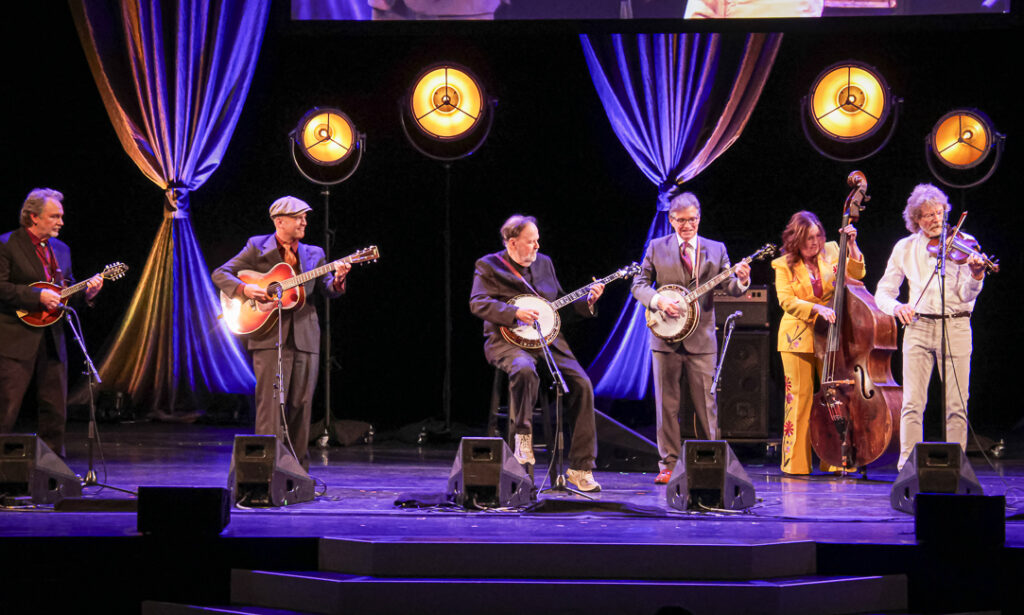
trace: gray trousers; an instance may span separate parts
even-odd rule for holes
[[[906,327],[903,343],[903,401],[900,430],[901,446],[898,468],[902,469],[914,448],[923,438],[923,415],[927,400],[928,387],[933,369],[941,359],[942,321],[922,318]],[[969,318],[946,319],[948,339],[946,363],[947,379],[945,386],[946,399],[945,420],[946,441],[959,443],[962,448],[966,448],[968,424],[967,419],[967,406],[972,348],[972,332]]]
[[[295,349],[289,338],[282,351],[283,378],[285,398],[284,413],[288,431],[298,461],[308,470],[308,448],[312,402],[318,376],[319,354],[303,352]],[[277,365],[277,350],[273,348],[252,351],[253,367],[257,382],[255,394],[256,408],[255,434],[276,435],[281,442],[285,444],[279,397],[275,388]]]
[[[660,457],[659,466],[662,470],[675,468],[681,448],[681,433],[679,420],[684,406],[682,393],[684,378],[687,385],[689,398],[706,439],[715,440],[719,437],[717,404],[711,388],[717,357],[716,352],[694,354],[683,352],[672,352],[652,351],[652,365],[655,393],[657,432],[657,441]]]

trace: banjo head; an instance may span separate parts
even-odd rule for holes
[[[551,343],[558,335],[560,328],[560,316],[548,301],[535,295],[524,294],[511,298],[508,303],[518,308],[535,310],[540,314],[538,321],[547,343]],[[506,339],[510,342],[524,348],[537,348],[541,346],[540,337],[535,327],[531,325],[520,325],[515,327],[502,328],[502,332]]]
[[[696,302],[690,302],[687,298],[691,293],[681,285],[669,284],[657,289],[657,293],[670,300],[678,301],[681,312],[680,316],[676,318],[669,317],[664,311],[647,309],[646,314],[647,323],[653,334],[658,337],[672,343],[681,341],[691,334],[695,329],[700,317],[700,308]]]

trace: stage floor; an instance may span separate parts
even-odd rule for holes
[[[677,511],[667,506],[664,486],[654,486],[655,467],[646,472],[595,472],[602,489],[592,504],[576,496],[551,496],[563,503],[555,512],[479,511],[445,508],[408,509],[394,506],[400,494],[442,494],[455,456],[456,442],[423,446],[378,438],[375,443],[315,451],[310,474],[324,483],[316,500],[277,508],[234,508],[224,537],[341,537],[371,540],[427,540],[565,542],[624,544],[745,544],[805,540],[826,543],[894,545],[915,543],[914,516],[891,509],[888,496],[896,473],[894,466],[869,470],[868,477],[822,475],[783,477],[774,460],[765,460],[756,447],[735,447],[755,487],[757,504],[749,510],[731,513]],[[100,482],[133,492],[140,486],[226,486],[234,434],[247,432],[241,428],[157,423],[101,424],[104,463],[95,462]],[[50,506],[0,510],[0,536],[18,537],[95,536],[136,536],[136,514],[113,512],[55,512]],[[1024,510],[1024,459],[994,459],[991,468],[981,456],[971,456],[971,462],[987,495],[1006,495],[1008,519]],[[72,422],[68,440],[68,466],[83,476],[88,468],[86,425]],[[1006,547],[1024,548],[1024,521],[1009,519],[1006,524]],[[112,489],[86,487],[86,498],[122,498],[130,496]],[[536,480],[539,488],[547,487],[538,465]]]

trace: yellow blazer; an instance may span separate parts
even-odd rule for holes
[[[817,256],[818,268],[822,278],[822,295],[819,299],[814,294],[809,272],[802,260],[798,261],[791,271],[784,256],[774,259],[771,264],[775,272],[775,284],[778,301],[784,312],[780,323],[778,339],[778,350],[784,352],[807,353],[813,352],[813,305],[818,304],[828,304],[833,298],[839,251],[837,242],[827,242],[823,252]],[[847,257],[847,275],[854,279],[862,279],[866,271],[863,260],[859,261]]]

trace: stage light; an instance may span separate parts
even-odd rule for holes
[[[983,113],[975,109],[957,109],[947,113],[938,120],[926,138],[926,159],[933,176],[948,186],[959,188],[969,188],[984,182],[994,173],[1001,157],[1005,136],[995,130],[989,118]],[[949,169],[947,174],[941,174],[936,162]],[[989,158],[994,150],[995,155],[987,166],[979,166]]]
[[[314,107],[306,113],[290,135],[293,159],[299,171],[309,180],[320,185],[333,185],[346,180],[354,173],[360,162],[365,143],[365,135],[361,134],[347,115],[336,109]]]
[[[451,421],[452,310],[451,305],[451,205],[450,200],[451,162],[472,155],[488,137],[493,121],[496,100],[488,96],[483,85],[469,69],[451,62],[442,62],[429,66],[420,72],[405,96],[399,102],[400,118],[404,133],[412,146],[426,156],[444,163],[444,230],[443,234],[445,291],[445,361],[442,400],[445,433],[450,435]]]
[[[469,69],[450,62],[445,62],[430,66],[422,71],[401,103],[403,128],[411,143],[423,154],[439,160],[454,160],[472,154],[487,138],[493,117],[493,107],[497,102],[487,96],[485,88]]]
[[[900,100],[894,97],[881,74],[872,67],[857,61],[848,60],[828,67],[817,76],[808,94],[803,98],[801,117],[806,137],[819,153],[835,160],[850,161],[862,160],[878,152],[887,143],[895,128]],[[809,124],[819,136],[818,140],[813,136]]]
[[[300,173],[310,181],[322,186],[325,260],[330,263],[334,232],[330,225],[330,186],[340,183],[350,178],[359,166],[365,146],[365,134],[359,132],[349,117],[338,109],[314,107],[307,112],[289,135],[293,160]],[[321,434],[316,438],[321,449],[326,447],[331,438],[331,368],[333,361],[331,338],[331,301],[326,301],[322,308],[323,331],[325,330],[322,372],[324,376],[324,398],[325,410],[323,424],[318,423],[313,426],[314,432]]]

